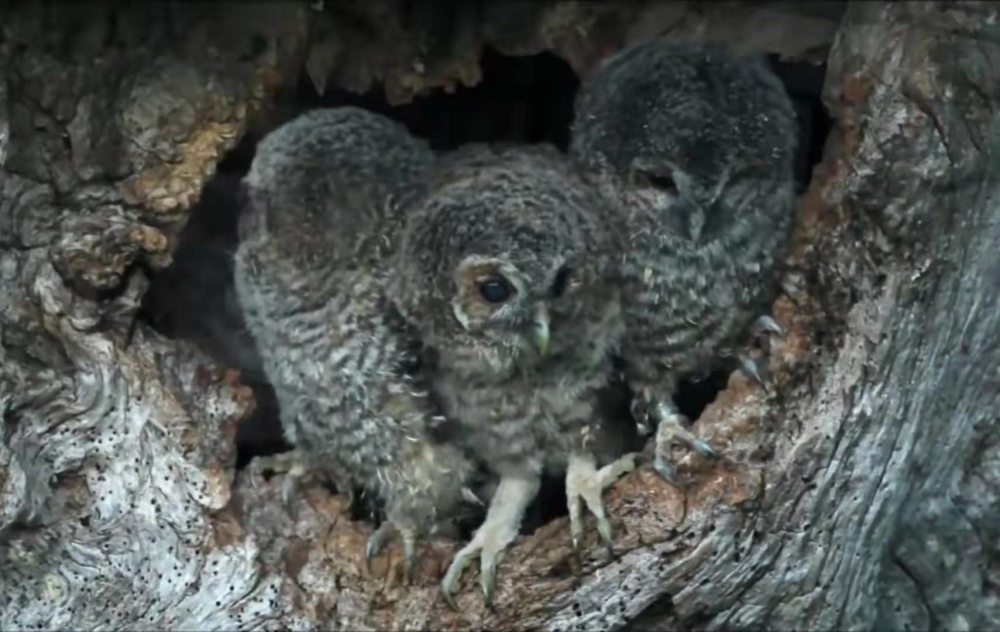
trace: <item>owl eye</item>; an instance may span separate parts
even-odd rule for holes
[[[568,266],[563,266],[558,271],[552,285],[551,292],[553,297],[557,298],[561,296],[566,290],[570,279],[571,271]]]
[[[479,282],[478,288],[481,295],[487,302],[494,303],[501,303],[505,301],[510,297],[511,293],[509,285],[501,278],[492,278]]]
[[[649,173],[642,173],[642,180],[648,185],[661,191],[676,195],[679,191],[676,183],[672,176]]]

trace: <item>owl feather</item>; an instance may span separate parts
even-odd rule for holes
[[[235,259],[235,284],[248,329],[254,336],[266,374],[277,395],[283,432],[309,467],[323,472],[342,490],[362,489],[384,502],[386,520],[370,541],[368,556],[375,553],[390,534],[399,533],[404,541],[408,570],[412,569],[416,539],[449,518],[459,504],[473,468],[460,449],[436,436],[435,425],[440,416],[418,368],[419,340],[386,294],[391,271],[389,266],[408,204],[421,192],[434,159],[430,149],[396,122],[358,108],[344,107],[311,111],[273,131],[262,140],[244,184],[245,206],[240,220],[241,241]]]
[[[660,38],[640,43],[613,56],[582,87],[576,99],[570,152],[619,211],[628,242],[619,259],[626,333],[622,347],[628,381],[637,393],[636,412],[642,418],[659,423],[657,469],[671,481],[675,475],[668,456],[669,443],[676,438],[711,456],[715,454],[709,445],[686,430],[672,399],[678,380],[686,374],[706,372],[718,363],[738,358],[750,375],[760,378],[756,364],[745,353],[749,336],[755,329],[782,330],[766,313],[776,291],[776,267],[788,250],[794,209],[793,169],[796,137],[795,111],[782,85],[761,57],[737,56],[720,45],[687,43]]]

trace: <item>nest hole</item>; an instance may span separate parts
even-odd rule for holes
[[[253,458],[291,449],[282,436],[275,397],[261,369],[259,357],[243,325],[233,287],[232,257],[237,245],[238,183],[250,166],[260,134],[248,133],[241,143],[221,161],[180,235],[173,265],[153,275],[140,310],[139,318],[164,335],[192,340],[222,364],[241,370],[242,381],[254,390],[258,407],[240,426],[237,435],[237,467],[244,467]],[[354,105],[378,112],[403,123],[416,135],[426,139],[435,150],[449,150],[471,142],[551,143],[565,151],[569,143],[573,100],[580,81],[566,62],[551,52],[519,57],[505,56],[487,46],[482,55],[483,80],[474,87],[458,87],[452,94],[439,90],[399,106],[388,105],[380,85],[363,95],[337,90],[319,96],[303,72],[301,83],[280,94],[276,103],[274,126],[312,108]],[[819,100],[826,66],[807,63],[786,63],[771,55],[771,63],[792,97],[799,115],[800,137],[795,179],[799,192],[805,191],[833,123]],[[698,379],[683,379],[674,400],[688,418],[695,420],[725,386],[731,371],[727,368]],[[547,478],[524,522],[525,533],[567,513],[563,479]],[[608,399],[620,414],[627,416],[629,393],[621,386]]]

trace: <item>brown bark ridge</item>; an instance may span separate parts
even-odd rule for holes
[[[0,418],[0,629],[711,629],[1000,629],[1000,423],[1000,225],[997,208],[1000,191],[998,7],[989,3],[850,3],[843,13],[788,12],[783,3],[729,3],[712,8],[652,3],[466,3],[452,12],[437,4],[368,1],[335,3],[0,4]],[[429,545],[414,585],[399,582],[397,547],[365,569],[359,560],[371,524],[349,520],[344,499],[310,487],[288,512],[280,500],[281,476],[266,481],[233,471],[233,432],[254,403],[237,376],[185,341],[168,340],[134,320],[149,270],[166,266],[187,213],[220,158],[251,126],[267,127],[266,98],[304,68],[314,83],[360,89],[381,81],[390,100],[405,101],[424,89],[478,81],[478,52],[485,41],[512,55],[552,48],[584,73],[604,54],[638,37],[665,32],[680,37],[722,37],[768,51],[828,60],[825,100],[837,123],[801,209],[786,287],[774,310],[791,335],[772,351],[770,395],[735,377],[699,420],[700,431],[726,454],[719,464],[685,456],[686,489],[678,491],[645,467],[621,480],[606,496],[617,539],[613,561],[589,532],[582,560],[573,559],[564,518],[518,540],[501,564],[496,612],[485,611],[470,574],[455,613],[438,598],[437,581],[456,543],[444,540]]]

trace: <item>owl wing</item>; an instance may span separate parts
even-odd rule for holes
[[[308,463],[327,472],[341,487],[364,487],[384,502],[387,520],[373,536],[366,554],[374,555],[389,535],[401,536],[412,569],[416,539],[457,508],[470,467],[459,449],[430,435],[436,414],[432,399],[418,388],[419,367],[414,365],[419,341],[398,321],[385,294],[387,261],[409,199],[424,187],[433,156],[425,144],[413,138],[401,125],[356,107],[311,111],[272,132],[262,141],[245,181],[245,205],[235,266],[237,292],[266,373],[277,395],[284,432]]]

